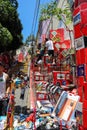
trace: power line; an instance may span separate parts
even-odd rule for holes
[[[33,29],[35,18],[37,5],[37,1],[36,0],[35,6],[34,15],[32,24],[31,33],[32,35],[33,33]]]
[[[36,29],[38,17],[40,5],[40,0],[38,0],[37,9],[36,17],[35,22],[34,30],[33,30],[35,34],[36,30]]]
[[[32,42],[32,54],[34,54],[34,50],[35,46],[34,47],[33,40],[34,40],[33,37],[35,34],[37,23],[38,14],[39,12],[40,0],[36,0],[36,4],[35,7],[33,20],[31,32],[32,40],[31,38]]]
[[[45,32],[46,32],[46,36],[47,35],[49,28],[50,30],[50,25],[53,26],[51,24],[53,20],[52,21],[52,17],[49,19],[46,20],[45,21],[44,25],[42,27],[42,31],[44,29],[48,22],[48,20],[49,20],[49,23]],[[46,1],[47,2],[43,1],[42,2],[41,4],[44,5],[50,3]],[[38,33],[37,36],[39,34],[39,30],[38,29]],[[43,25],[43,22],[42,23]],[[52,28],[52,27],[51,26],[51,28]],[[40,29],[40,28],[39,27],[39,29]]]
[[[48,2],[44,2],[47,0],[43,0],[41,3],[40,0],[36,0],[35,8],[34,13],[33,21],[32,24],[31,35],[34,35],[36,32],[37,21],[39,12],[40,5],[41,4],[39,3],[44,4]]]
[[[36,26],[37,22],[38,14],[39,12],[40,0],[36,0],[35,8],[34,13],[33,21],[32,24],[31,35],[35,33]]]

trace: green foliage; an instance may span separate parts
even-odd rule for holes
[[[10,32],[8,31],[8,29],[4,27],[2,27],[2,25],[0,24],[0,45],[2,45],[3,47],[7,47],[8,44],[10,44],[12,42],[13,38]],[[7,43],[9,43],[7,44]]]
[[[51,1],[51,2],[47,4],[42,6],[41,9],[39,21],[42,21],[52,17],[53,16],[55,16],[59,19],[57,20],[62,20],[66,27],[69,23],[73,22],[72,21],[72,16],[71,11],[68,4],[66,6],[64,9],[60,8],[57,8],[57,2],[55,1]]]
[[[14,6],[16,8],[18,8],[18,2],[15,0],[10,0],[10,1],[13,7]]]
[[[56,12],[57,5],[55,1],[52,1],[49,3],[41,6],[41,9],[39,21],[42,21],[50,18],[52,16],[57,14],[55,14]]]
[[[30,48],[28,51],[29,55],[32,55],[32,50]]]
[[[36,39],[34,35],[29,35],[27,39],[26,40],[26,44],[30,43],[28,42],[36,41]]]
[[[8,47],[5,49],[9,50],[13,50],[19,48],[22,44],[22,39],[23,37],[21,33],[22,29],[22,25],[17,12],[17,7],[18,5],[16,0],[0,0],[0,22],[2,26],[3,30],[4,29],[2,32],[3,32],[4,31],[6,36],[8,37],[8,41],[7,39],[8,42],[6,42],[5,43],[4,38],[0,41],[0,45],[1,47],[2,45],[2,49],[0,46],[0,49],[2,51],[4,51],[4,49],[3,45],[6,44],[4,45]],[[6,35],[6,33],[9,34],[9,35]],[[2,35],[3,33],[1,33],[1,34]],[[0,36],[2,37],[4,36]]]

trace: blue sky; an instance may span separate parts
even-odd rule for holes
[[[23,38],[24,43],[26,39],[31,33],[32,25],[34,16],[35,6],[37,0],[18,0],[19,7],[18,8],[19,17],[23,26],[22,35],[23,33],[24,40]],[[41,4],[43,4],[52,1],[50,0],[41,0]],[[37,26],[36,29],[37,31]]]

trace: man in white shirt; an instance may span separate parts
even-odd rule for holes
[[[50,56],[54,56],[54,48],[53,41],[50,39],[46,38],[45,41],[46,39],[46,47],[48,51],[48,55]]]

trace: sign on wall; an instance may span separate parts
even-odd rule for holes
[[[75,40],[75,46],[76,50],[79,50],[85,47],[84,45],[84,41],[83,37],[81,37],[76,39]]]
[[[62,28],[60,29],[54,30],[50,30],[50,38],[51,38],[53,42],[63,42],[64,40],[64,29]]]
[[[73,24],[75,25],[81,22],[81,16],[79,12],[78,14],[76,14],[73,18]]]

